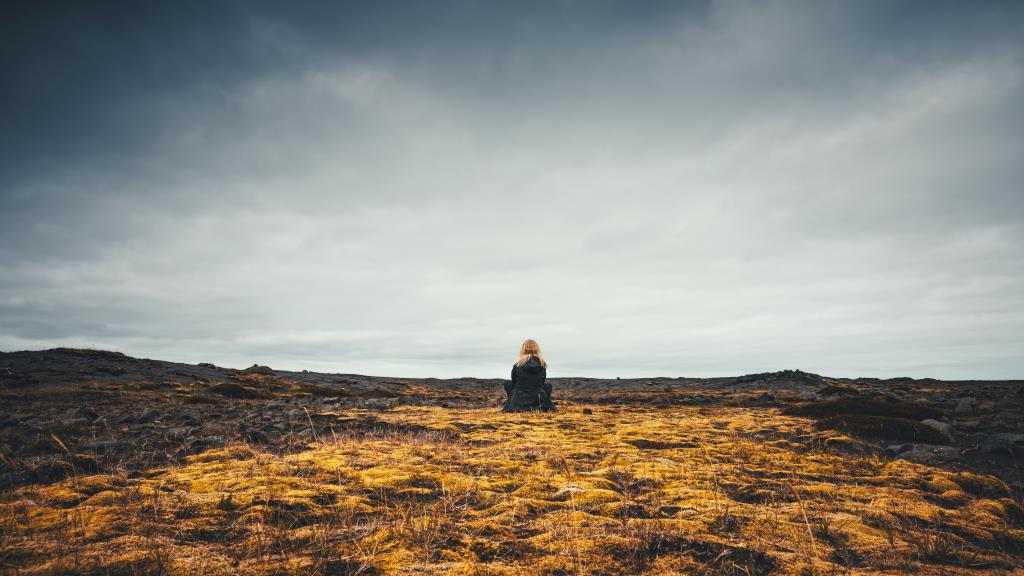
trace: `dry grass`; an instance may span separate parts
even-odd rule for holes
[[[658,409],[595,407],[591,416],[571,406],[556,414],[501,414],[492,409],[401,408],[380,413],[349,411],[342,416],[349,424],[363,417],[374,426],[335,434],[317,419],[317,441],[289,455],[274,455],[240,444],[192,455],[182,466],[151,469],[140,475],[76,473],[63,482],[6,492],[0,505],[0,571],[28,574],[565,574],[776,574],[893,573],[950,574],[1012,571],[1024,552],[1024,514],[1005,484],[990,476],[950,472],[910,462],[830,453],[823,448],[837,432],[819,431],[806,419],[757,408],[686,408]]]

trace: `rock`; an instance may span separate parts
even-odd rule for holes
[[[1021,428],[1021,419],[1022,421],[1021,411],[1002,411],[994,414],[989,421],[989,429],[994,432],[999,431],[997,432],[1013,431]]]
[[[191,433],[192,429],[188,427],[173,427],[175,428],[170,428],[167,432],[168,435],[176,439],[180,439],[188,437]]]
[[[990,401],[980,403],[975,407],[979,411],[992,411],[995,407],[997,403]]]
[[[950,462],[956,460],[959,456],[959,451],[956,447],[925,444],[915,444],[912,449],[899,454],[898,458],[921,463],[946,462]]]
[[[232,382],[222,382],[214,385],[207,389],[209,392],[232,398],[262,398],[264,399],[274,397],[271,393],[245,386]]]
[[[582,411],[582,413],[586,415],[590,415],[593,414],[593,410],[589,408],[584,408]]]
[[[958,400],[954,410],[955,414],[971,414],[974,410],[974,397],[965,397]]]
[[[155,420],[159,417],[159,413],[155,409],[151,408],[146,410],[134,420],[139,423],[143,423]]]
[[[954,430],[953,425],[933,419],[926,419],[921,421],[921,423],[937,430],[945,434],[948,438],[952,439]]]
[[[210,363],[202,362],[204,363],[198,363],[197,366],[203,368],[216,369],[216,367],[214,364]]]
[[[982,448],[987,452],[1000,452],[1009,451],[1015,453],[1024,453],[1024,433],[998,433],[990,436],[988,440]]]
[[[904,444],[894,444],[886,446],[886,451],[893,454],[899,454],[907,451],[913,449],[913,444],[906,443]]]
[[[266,375],[276,375],[276,372],[267,366],[263,366],[256,364],[242,371],[248,373],[256,373]]]

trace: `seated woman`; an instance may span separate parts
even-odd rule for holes
[[[542,354],[538,343],[530,338],[522,343],[517,361],[513,366],[511,374],[511,381],[506,381],[504,385],[508,398],[503,408],[504,412],[516,412],[532,410],[555,411],[555,406],[551,399],[552,387],[546,380],[546,373],[547,363]]]

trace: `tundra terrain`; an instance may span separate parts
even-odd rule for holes
[[[558,412],[505,414],[500,379],[419,379],[283,371],[257,365],[243,370],[138,359],[103,350],[58,349],[0,354],[0,574],[361,574],[479,575],[746,574],[1019,574],[1024,553],[1024,382],[853,379],[821,376],[795,370],[725,378],[553,379]]]

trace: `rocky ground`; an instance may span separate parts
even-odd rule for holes
[[[46,500],[39,487],[55,487],[90,476],[116,473],[121,486],[143,483],[159,470],[187,468],[203,455],[239,446],[270,457],[293,458],[343,438],[376,438],[389,433],[420,434],[431,442],[458,440],[497,427],[509,417],[496,412],[503,399],[500,379],[414,379],[283,371],[256,365],[243,370],[133,358],[117,353],[91,350],[59,349],[39,352],[0,353],[0,488],[7,503],[0,571],[51,573],[60,572],[24,551],[35,533],[24,506],[35,497]],[[1006,536],[975,541],[960,534],[960,552],[947,554],[937,563],[964,569],[1009,570],[1023,551],[1021,455],[1024,451],[1024,382],[833,378],[793,370],[726,378],[552,379],[560,414],[542,424],[555,436],[566,428],[649,419],[665,432],[632,437],[613,436],[624,448],[664,457],[673,451],[708,450],[714,431],[746,418],[759,423],[743,442],[768,446],[784,437],[792,454],[848,457],[877,466],[903,461],[935,473],[980,475],[996,484],[988,498],[1001,497]],[[954,482],[937,502],[945,509],[980,502],[983,497]],[[690,435],[682,442],[665,422],[719,422],[708,427],[707,438]],[[833,557],[829,561],[834,568],[910,570],[890,563]],[[310,573],[362,573],[348,564],[318,564],[306,558],[301,570]],[[784,571],[787,544],[778,544],[776,560],[764,560],[754,572]],[[731,496],[738,506],[759,502],[755,487],[746,486]],[[706,573],[745,573],[727,570],[714,557],[703,564]],[[590,573],[580,562],[544,573]],[[812,572],[821,554],[801,552]],[[683,506],[668,507],[668,516],[681,521]],[[617,574],[639,570],[638,565],[620,562]],[[761,429],[763,418],[778,419],[778,427]],[[62,504],[48,507],[78,506],[89,494]],[[164,565],[143,564],[144,571],[167,571]],[[85,572],[116,573],[108,566],[103,569],[77,567]],[[384,563],[361,572],[389,572]]]

